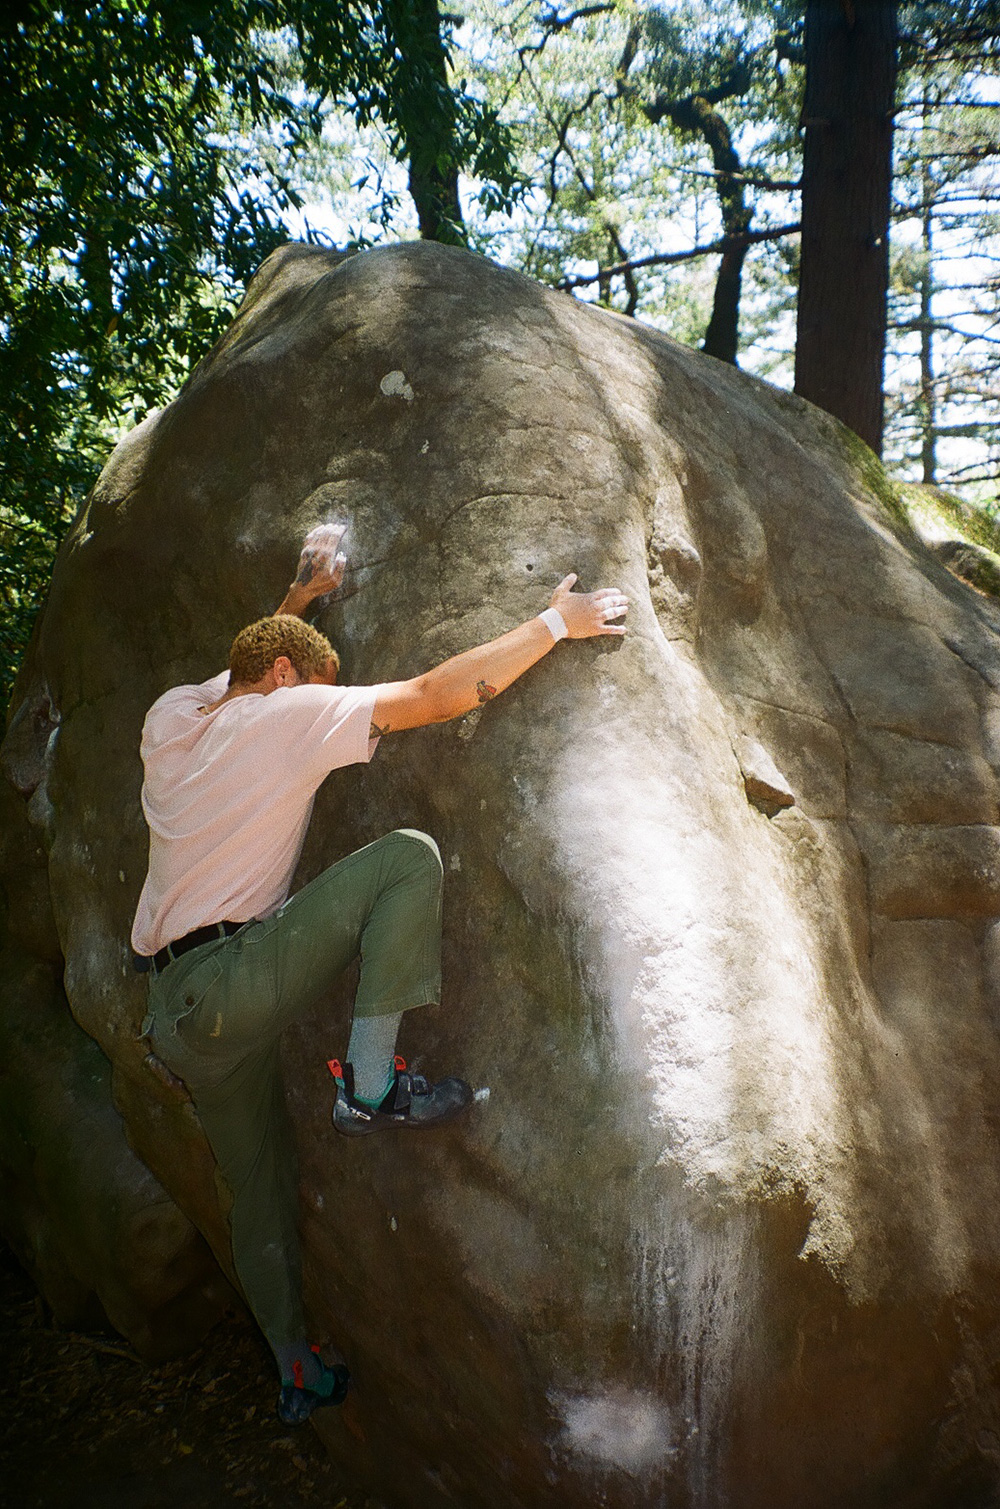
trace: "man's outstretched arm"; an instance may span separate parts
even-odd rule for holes
[[[539,615],[494,640],[449,659],[423,675],[405,681],[381,685],[375,706],[371,733],[378,735],[450,720],[488,702],[555,647],[556,640],[546,621]],[[586,594],[571,591],[577,577],[571,573],[557,587],[550,604],[563,619],[569,639],[581,639],[606,635],[623,636],[627,630],[613,622],[626,614],[629,600],[617,589],[602,589]]]

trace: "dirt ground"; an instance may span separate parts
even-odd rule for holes
[[[0,1504],[26,1509],[222,1509],[231,1506],[273,1506],[279,1509],[382,1509],[334,1468],[309,1424],[291,1432],[280,1425],[274,1413],[276,1387],[268,1352],[248,1322],[232,1321],[216,1327],[201,1350],[179,1361],[157,1366],[145,1364],[114,1334],[87,1335],[55,1329],[42,1301],[8,1249],[0,1243]]]

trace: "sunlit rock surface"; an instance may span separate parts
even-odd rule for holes
[[[317,1338],[341,1345],[358,1385],[344,1410],[316,1416],[328,1445],[392,1506],[814,1509],[992,1505],[1000,1482],[998,1398],[1000,990],[1000,647],[996,609],[949,573],[916,537],[868,452],[821,413],[667,339],[454,250],[414,243],[346,259],[289,247],[262,270],[230,332],[173,405],[122,443],[62,553],[4,748],[9,798],[6,886],[17,896],[5,958],[65,959],[65,990],[75,1022],[105,1051],[129,1144],[226,1263],[210,1160],[184,1093],[158,1076],[139,1037],[144,985],[129,969],[127,935],[146,860],[137,743],[146,706],[167,686],[220,669],[235,630],[279,601],[302,533],[322,517],[349,517],[351,566],[342,596],[319,620],[341,648],[347,681],[406,676],[537,613],[563,574],[627,589],[633,603],[627,640],[560,646],[518,686],[468,720],[386,740],[370,768],[334,774],[319,798],[300,878],[395,825],[421,826],[439,838],[447,874],[445,1003],[406,1019],[402,1048],[422,1069],[463,1072],[484,1092],[466,1123],[420,1139],[334,1140],[325,1059],[346,1046],[348,985],[288,1038],[286,1082],[301,1150],[307,1297]],[[207,1314],[206,1274],[177,1268],[178,1218],[149,1179],[150,1226],[141,1256],[109,1214],[117,1181],[135,1190],[134,1159],[110,1137],[85,1149],[98,1162],[88,1240],[129,1292],[115,1322],[142,1343],[141,1279],[191,1316]],[[48,1184],[3,1204],[4,1220],[42,1280],[71,1266],[77,1227],[60,1227],[58,1261],[43,1262],[33,1233],[56,1197]],[[41,1046],[31,1060],[32,1126],[63,1090]],[[26,1159],[9,1118],[3,1121],[3,1174]],[[81,1151],[67,1126],[64,1178],[75,1179]],[[51,966],[38,1013],[58,1010]],[[5,1009],[24,1013],[26,984]]]

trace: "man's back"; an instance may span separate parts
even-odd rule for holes
[[[369,734],[377,687],[344,688],[314,685],[279,688],[267,697],[250,693],[206,711],[226,690],[225,674],[204,683],[171,689],[151,707],[144,726],[141,750],[145,771],[142,802],[150,833],[149,870],[136,914],[131,943],[138,954],[148,955],[210,921],[244,921],[269,915],[285,900],[302,845],[316,789],[331,769],[368,760],[375,746]]]

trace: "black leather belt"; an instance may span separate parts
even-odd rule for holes
[[[165,946],[151,956],[133,955],[136,969],[142,973],[151,969],[157,973],[165,969],[170,962],[192,949],[210,941],[230,937],[247,924],[245,922],[224,921],[200,927]]]

